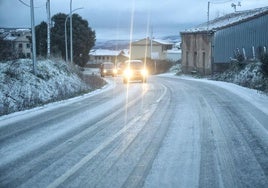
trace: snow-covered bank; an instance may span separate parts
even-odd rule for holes
[[[262,63],[257,61],[253,61],[255,62],[239,63],[231,63],[229,69],[222,73],[217,73],[210,76],[204,77],[200,75],[197,73],[193,75],[188,75],[188,77],[200,78],[204,78],[212,80],[221,81],[232,83],[245,87],[258,90],[268,94],[268,78],[264,73],[264,71],[262,67]],[[180,64],[176,64],[176,65],[172,67],[168,72],[173,73],[179,76],[185,76],[182,71],[182,65]]]
[[[262,66],[261,68],[262,64],[261,62],[252,62],[244,64],[240,65],[240,67],[238,63],[234,63],[228,70],[223,73],[219,74],[216,74],[211,77],[211,79],[220,81],[224,81],[234,83],[245,87],[259,90],[268,93],[268,79],[263,73]]]
[[[69,98],[88,92],[97,88],[85,83],[78,75],[78,71],[72,66],[67,64],[61,60],[42,60],[37,62],[37,73],[35,76],[32,71],[32,61],[29,59],[21,59],[13,61],[5,62],[0,63],[0,115],[6,114],[30,108],[51,102]]]
[[[225,89],[243,98],[262,111],[268,115],[268,95],[257,90],[244,87],[237,85],[237,84],[220,81],[217,81],[209,80],[205,78],[203,79],[195,78],[191,76],[184,75],[178,76],[175,75],[175,73],[166,73],[168,74],[163,74],[159,76],[176,78],[178,79],[193,80],[199,82],[205,82],[209,84],[212,84]]]

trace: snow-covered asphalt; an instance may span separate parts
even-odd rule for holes
[[[0,117],[0,187],[146,187],[150,188],[161,187],[204,187],[208,188],[223,187],[268,187],[268,97],[258,92],[230,84],[163,75],[150,77],[147,84],[137,83],[123,84],[121,78],[106,78],[110,84],[103,89],[85,96],[61,102],[51,104],[31,110]]]

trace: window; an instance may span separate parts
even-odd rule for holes
[[[23,47],[23,44],[21,43],[19,43],[18,47],[21,48]]]
[[[30,44],[28,43],[27,42],[26,46],[29,50],[30,47]]]
[[[193,61],[194,65],[194,68],[197,68],[197,52],[194,52],[194,63]]]
[[[205,56],[206,55],[204,51],[202,54],[202,62],[203,70],[203,74],[206,74],[206,70],[204,69],[206,69]]]
[[[186,55],[186,69],[188,72],[189,60],[189,52],[187,50]]]

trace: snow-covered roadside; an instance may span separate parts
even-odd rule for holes
[[[96,88],[87,84],[78,76],[79,72],[74,66],[67,64],[61,60],[41,60],[37,62],[37,73],[35,76],[32,71],[32,61],[29,59],[21,59],[13,61],[5,62],[0,62],[0,115],[11,113],[31,108],[52,102],[66,99],[86,93],[95,89]]]
[[[33,117],[39,114],[43,113],[47,111],[50,111],[54,109],[68,105],[99,94],[110,90],[114,88],[115,86],[115,82],[109,81],[111,80],[106,79],[107,84],[101,88],[82,95],[64,100],[54,102],[50,103],[37,107],[26,110],[16,112],[6,115],[0,116],[0,120],[3,124],[7,124],[12,122],[16,122],[20,120],[30,118],[28,117]],[[1,124],[0,126],[1,128]]]
[[[165,73],[167,74],[162,74],[158,76],[170,77],[179,79],[192,80],[200,82],[204,82],[210,84],[212,84],[225,89],[241,97],[246,100],[259,109],[268,115],[268,95],[265,94],[257,90],[251,89],[244,87],[231,83],[220,81],[216,81],[205,79],[200,79],[194,78],[190,76],[183,75],[179,76],[177,76],[173,73]]]

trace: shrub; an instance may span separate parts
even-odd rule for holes
[[[261,55],[260,60],[262,64],[261,67],[262,73],[266,76],[268,76],[268,53],[265,53]]]
[[[245,60],[244,55],[238,50],[240,49],[237,49],[234,54],[234,58],[232,62],[234,63],[235,67],[239,69],[243,69],[245,64],[245,62],[244,64]]]

